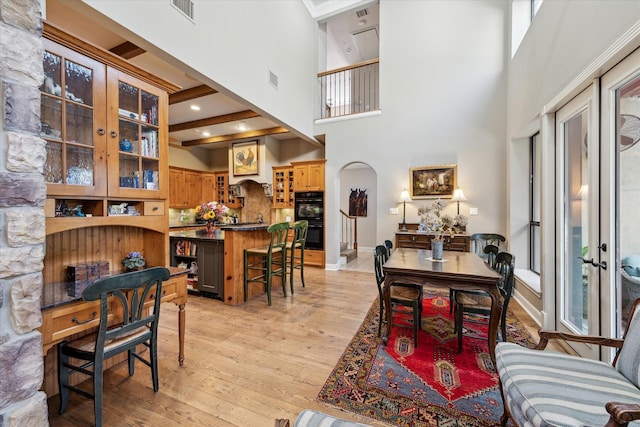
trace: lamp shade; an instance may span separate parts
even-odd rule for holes
[[[401,192],[399,202],[410,202],[412,201],[410,197],[409,193],[406,189]]]
[[[455,189],[451,200],[454,201],[465,201],[467,200],[462,190],[463,189],[458,188],[456,189]]]

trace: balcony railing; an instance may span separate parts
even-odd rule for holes
[[[318,80],[320,88],[321,112],[321,118],[337,117],[379,110],[379,59],[374,59],[349,66],[324,72],[318,74]]]

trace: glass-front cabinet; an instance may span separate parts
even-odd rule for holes
[[[166,104],[167,96],[165,92],[121,72],[110,68],[107,72],[108,76],[108,97],[118,101],[113,103],[108,119],[110,132],[108,136],[109,167],[109,196],[165,198],[167,194],[166,183],[168,178],[162,176],[160,171],[166,171],[167,151],[161,126],[167,127],[166,109],[159,107]]]
[[[41,90],[41,136],[46,142],[47,159],[44,170],[48,195],[100,198],[109,197],[140,199],[165,199],[168,193],[167,160],[167,96],[166,91],[45,38],[45,53],[43,59],[45,78]]]
[[[106,196],[106,114],[105,65],[45,39],[45,50],[43,61],[45,78],[41,88],[41,128],[40,135],[46,142],[47,159],[44,172],[49,194],[65,196],[72,195]]]

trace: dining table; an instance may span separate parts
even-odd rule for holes
[[[495,362],[495,351],[497,330],[502,311],[499,289],[503,276],[494,270],[480,257],[476,253],[465,252],[443,251],[443,257],[439,260],[433,258],[431,250],[407,248],[397,248],[382,267],[385,277],[383,289],[384,306],[387,326],[382,341],[387,344],[389,338],[392,322],[391,298],[390,287],[395,283],[407,283],[430,287],[454,287],[461,290],[478,290],[485,291],[491,298],[491,311],[488,332],[488,341],[490,358]]]

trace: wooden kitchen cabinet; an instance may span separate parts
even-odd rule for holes
[[[216,181],[215,174],[209,173],[201,173],[201,202],[207,202],[216,200],[216,196],[215,187]]]
[[[280,166],[276,167],[273,167],[273,208],[294,208],[294,174],[293,167],[289,166]]]
[[[242,198],[239,198],[232,194],[229,187],[229,179],[228,170],[223,172],[215,172],[215,192],[216,196],[215,200],[219,203],[223,203],[225,205],[230,208],[242,208],[243,204]]]
[[[185,208],[192,209],[202,202],[202,174],[197,171],[175,168],[169,168],[169,207],[174,208]]]
[[[294,174],[294,192],[311,191],[324,191],[325,187],[324,183],[325,179],[324,167],[326,160],[316,160],[312,161],[292,162]]]

